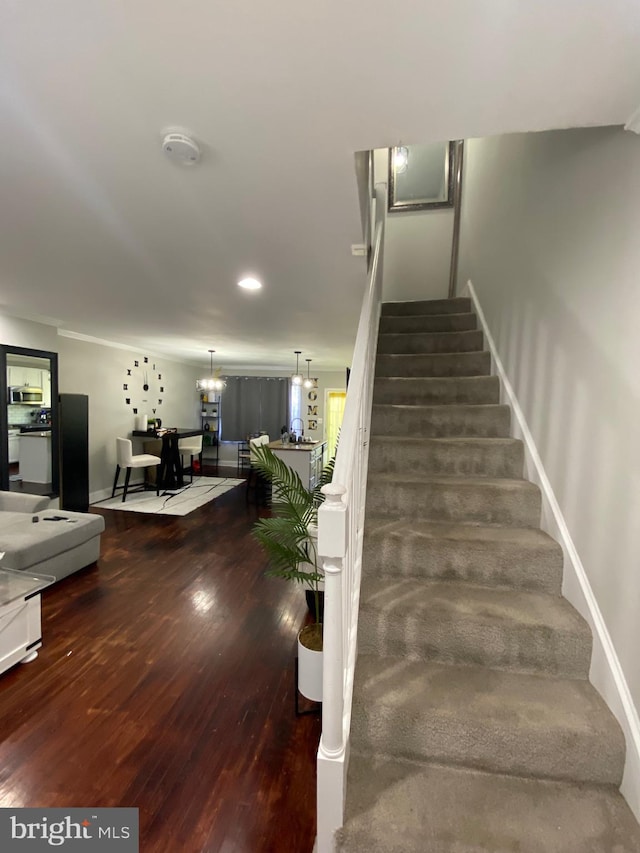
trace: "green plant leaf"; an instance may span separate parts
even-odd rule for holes
[[[252,532],[267,554],[270,565],[267,575],[305,584],[317,594],[319,582],[325,577],[317,565],[317,553],[315,540],[309,533],[310,526],[317,524],[317,512],[324,499],[321,487],[331,481],[335,462],[335,456],[324,466],[319,482],[312,492],[306,488],[297,473],[292,469],[265,444],[251,448],[251,461],[253,466],[270,481],[272,489],[272,517],[259,519],[254,525]],[[320,608],[316,607],[317,619]]]

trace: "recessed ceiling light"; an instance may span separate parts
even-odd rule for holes
[[[242,279],[238,282],[238,286],[244,289],[251,290],[258,290],[262,288],[262,283],[255,278],[248,277]]]

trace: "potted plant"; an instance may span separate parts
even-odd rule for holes
[[[331,459],[324,468],[319,482],[312,491],[304,486],[298,474],[277,456],[265,445],[252,447],[251,456],[252,465],[271,483],[272,495],[271,501],[272,517],[259,519],[254,525],[253,533],[268,555],[271,564],[266,574],[303,584],[310,593],[315,606],[312,610],[316,622],[303,628],[298,635],[298,689],[307,698],[320,701],[322,697],[322,624],[321,587],[324,577],[317,557],[317,512],[324,499],[321,487],[331,481],[335,459]]]

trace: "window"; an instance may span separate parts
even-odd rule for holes
[[[243,441],[248,436],[264,432],[274,439],[280,435],[281,427],[287,423],[288,403],[288,379],[277,377],[232,377],[226,376],[227,386],[221,399],[222,428],[221,435],[222,441]]]
[[[304,422],[302,412],[302,394],[303,390],[302,386],[290,384],[290,419],[287,425],[287,429],[293,427],[298,430],[302,429]]]

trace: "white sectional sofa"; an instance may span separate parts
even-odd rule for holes
[[[100,537],[105,527],[103,517],[96,514],[73,512],[48,508],[50,498],[13,492],[0,492],[0,553],[4,553],[0,560],[0,569],[9,569],[54,577],[59,580],[97,560],[100,552]]]

